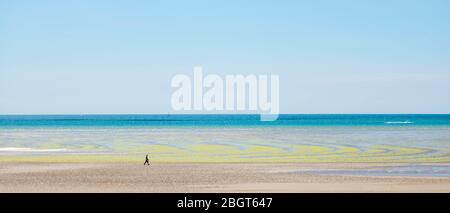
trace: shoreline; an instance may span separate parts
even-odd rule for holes
[[[0,163],[0,192],[132,192],[269,192],[450,192],[450,177],[382,176],[327,175],[292,172],[299,171],[341,169],[361,169],[375,167],[392,167],[406,165],[401,163],[153,163],[149,166],[127,163]],[[425,165],[450,165],[446,164],[429,164]]]

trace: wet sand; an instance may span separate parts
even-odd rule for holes
[[[149,166],[127,163],[121,164],[115,163],[0,163],[0,192],[450,192],[450,177],[416,177],[406,176],[402,177],[372,176],[320,175],[300,171],[331,169],[361,169],[379,166],[385,166],[388,164],[370,163],[286,163],[280,164],[260,163],[256,164],[248,163],[193,163],[189,164],[175,163],[154,163]],[[402,164],[389,164],[390,167]]]

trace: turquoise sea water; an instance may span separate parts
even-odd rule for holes
[[[279,120],[267,122],[261,121],[259,115],[0,115],[0,127],[43,127],[48,126],[53,127],[58,126],[65,127],[70,126],[74,127],[105,126],[119,127],[148,126],[204,126],[218,126],[222,127],[233,126],[450,126],[450,114],[375,114],[345,114],[327,115],[313,114],[307,115],[295,114],[284,114],[279,116]]]
[[[436,115],[280,115],[279,120],[268,122],[260,121],[259,115],[0,115],[0,161],[51,162],[127,162],[142,163],[142,157],[151,152],[152,162],[244,162],[256,163],[260,162],[339,163],[355,162],[368,163],[407,163],[408,167],[391,168],[387,169],[379,168],[357,171],[315,171],[321,174],[333,173],[347,175],[376,175],[425,176],[448,177],[450,173],[450,115]],[[437,163],[442,166],[437,167],[432,163]]]

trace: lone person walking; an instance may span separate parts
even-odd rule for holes
[[[147,165],[145,164],[150,165],[149,162],[148,153],[145,158],[144,166],[145,165]]]

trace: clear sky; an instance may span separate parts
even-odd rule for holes
[[[64,114],[165,113],[171,112],[170,99],[173,90],[170,86],[171,77],[178,73],[192,74],[192,67],[202,65],[205,73],[230,74],[278,74],[280,78],[280,113],[450,113],[450,1],[446,0],[324,1],[230,1],[151,1],[61,0],[47,1],[0,0],[0,114]]]

